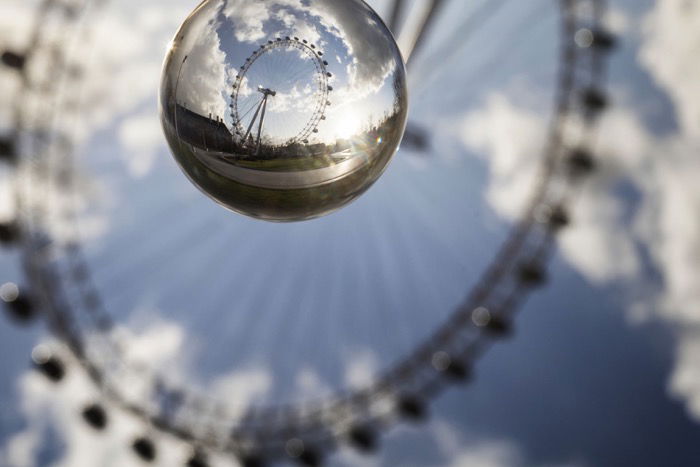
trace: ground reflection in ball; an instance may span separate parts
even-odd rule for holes
[[[404,64],[391,34],[373,10],[360,0],[317,0],[313,2],[224,0],[203,1],[183,24],[171,44],[165,60],[160,91],[161,123],[174,157],[190,180],[213,200],[234,211],[261,219],[276,221],[296,221],[322,216],[342,207],[365,192],[383,172],[398,147],[405,127],[407,104]]]

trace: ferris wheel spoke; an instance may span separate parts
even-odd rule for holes
[[[391,247],[392,241],[388,227],[385,221],[386,214],[378,206],[374,206],[368,214],[365,229],[367,229],[367,237],[373,240],[370,242],[366,242],[362,265],[358,265],[362,282],[363,298],[367,297],[360,316],[357,321],[357,325],[361,325],[364,329],[371,330],[372,338],[371,344],[380,343],[380,347],[394,351],[401,348],[401,340],[395,328],[400,324],[392,321],[389,314],[393,306],[391,294],[385,287],[385,283],[391,279],[387,276],[390,265],[386,263],[387,259],[386,249]],[[382,281],[369,282],[368,278],[373,277],[377,272]],[[377,301],[369,303],[369,297],[379,297]]]
[[[435,96],[433,102],[443,104],[458,102],[457,99],[461,101],[473,100],[475,93],[484,93],[484,88],[480,87],[481,84],[478,79],[479,71],[468,74],[467,78],[470,78],[466,82],[471,91],[460,94],[450,92],[443,95]],[[485,73],[491,73],[495,74],[500,72],[503,76],[507,76],[507,70],[503,70],[503,65],[498,61],[490,60],[478,68]],[[536,79],[541,82],[555,79],[555,70],[542,69],[532,73],[532,79]],[[527,64],[527,60],[519,58],[517,60]],[[487,84],[493,87],[497,82],[495,81]],[[420,98],[426,99],[428,95],[424,95]],[[510,56],[509,52],[504,55]],[[491,87],[486,90],[491,90]]]
[[[429,5],[421,17],[417,30],[413,31],[411,36],[406,39],[404,34],[400,39],[405,45],[405,62],[410,66],[412,58],[422,47],[434,24],[437,16],[446,2],[446,0],[429,0]]]
[[[115,174],[120,172],[123,170],[124,164],[123,158],[109,157],[96,159],[85,156],[82,163],[85,173],[94,174],[101,174],[110,173]],[[75,175],[80,175],[80,172]]]
[[[419,169],[415,171],[410,168],[406,168],[406,173],[401,175],[401,183],[406,186],[399,191],[404,194],[403,202],[410,207],[411,217],[417,233],[422,233],[435,249],[435,253],[451,259],[461,268],[468,270],[474,269],[469,260],[454,253],[465,250],[464,235],[468,228],[467,223],[462,224],[460,230],[444,228],[449,225],[454,227],[456,213],[462,214],[467,218],[473,217],[475,213],[471,211],[473,206],[478,205],[484,194],[478,183],[463,183],[463,179],[451,179],[446,175],[431,174],[431,177],[439,177],[444,182],[440,184],[427,182],[425,174]],[[450,199],[449,209],[436,209],[436,200]],[[454,172],[455,167],[446,166],[443,171]],[[472,171],[471,167],[463,167],[463,171]],[[505,236],[506,230],[505,225],[500,233]],[[450,238],[448,231],[455,231]],[[500,232],[490,231],[491,236]],[[469,192],[464,192],[465,188],[469,188]]]
[[[447,51],[447,57],[441,53],[436,56],[430,56],[422,58],[414,68],[417,74],[422,77],[428,73],[439,73],[445,68],[454,55],[471,43],[471,39],[478,30],[486,26],[489,22],[504,6],[509,0],[485,0],[480,5],[472,10],[448,38],[434,48],[436,50],[441,51]],[[426,78],[422,78],[419,82],[423,82]]]
[[[340,342],[344,344],[341,349],[341,357],[345,363],[352,357],[353,353],[370,348],[372,342],[376,342],[376,327],[370,327],[367,323],[367,316],[371,311],[372,304],[369,299],[371,292],[367,279],[367,266],[369,259],[366,242],[366,231],[361,230],[361,226],[365,225],[370,221],[368,216],[363,216],[362,223],[352,222],[347,227],[346,234],[348,250],[345,254],[346,259],[342,263],[345,269],[357,271],[357,274],[350,275],[344,274],[343,281],[339,286],[340,303],[336,304],[337,309],[347,310],[344,315],[334,317],[329,314],[324,315],[324,327],[327,331],[326,345],[334,346],[334,342]],[[337,367],[329,374],[336,374],[339,378],[347,375],[342,374],[342,368]],[[354,336],[354,342],[348,342],[348,336]],[[351,303],[351,308],[346,304]]]
[[[215,275],[212,290],[220,291],[211,297],[209,317],[216,322],[225,323],[226,338],[219,340],[218,353],[228,360],[227,369],[238,363],[244,363],[246,358],[250,359],[255,354],[252,349],[258,337],[251,332],[251,324],[257,321],[264,310],[264,300],[269,294],[270,280],[273,270],[271,265],[275,264],[274,257],[268,246],[274,239],[269,235],[258,236],[259,243],[242,243],[246,247],[234,249],[227,262],[222,261]],[[253,269],[231,267],[241,264],[258,264]],[[243,229],[240,236],[244,239],[250,238],[248,229]]]
[[[286,342],[286,336],[271,336],[264,330],[275,329],[289,331],[289,327],[280,325],[288,316],[298,313],[294,303],[297,296],[293,286],[298,278],[298,274],[281,276],[279,272],[283,265],[288,266],[285,270],[295,263],[299,256],[298,251],[288,246],[278,251],[273,257],[265,259],[270,260],[268,268],[270,272],[264,282],[258,286],[264,291],[265,306],[258,307],[258,317],[246,327],[251,336],[256,336],[254,340],[255,352],[262,352],[270,344],[269,339],[281,339]],[[284,312],[290,313],[285,317]],[[271,293],[272,289],[276,293]]]
[[[310,368],[318,367],[319,354],[309,352],[306,344],[316,341],[317,336],[321,335],[323,331],[314,320],[316,314],[311,308],[314,303],[313,296],[323,293],[316,288],[314,270],[317,266],[314,260],[318,258],[319,242],[320,238],[317,234],[312,238],[306,238],[311,244],[315,245],[313,254],[304,253],[301,248],[297,249],[290,262],[295,266],[286,269],[296,272],[289,280],[285,291],[287,300],[279,298],[275,304],[278,312],[270,315],[268,324],[286,330],[285,335],[273,340],[270,347],[281,355],[280,368],[287,374],[282,379],[293,383],[306,364]],[[286,313],[281,311],[287,309]]]
[[[459,252],[469,249],[469,245],[461,245],[461,248],[441,249],[437,244],[440,240],[427,232],[424,227],[425,223],[417,218],[425,218],[427,214],[416,208],[411,209],[412,204],[409,197],[403,201],[405,208],[402,212],[412,214],[404,215],[393,214],[395,249],[406,253],[396,256],[403,259],[406,264],[399,266],[404,273],[401,283],[421,289],[420,300],[405,304],[406,308],[425,311],[410,314],[415,320],[409,328],[404,316],[399,315],[396,319],[402,319],[405,324],[404,334],[411,336],[410,341],[415,342],[426,336],[416,334],[417,331],[423,332],[437,322],[441,322],[442,316],[435,316],[441,310],[446,310],[450,308],[438,306],[445,302],[445,297],[455,296],[451,293],[456,281],[448,281],[443,278],[468,276]],[[466,284],[460,283],[456,286],[461,293],[463,286],[466,293]],[[438,271],[449,271],[455,274],[450,274],[443,272],[440,276]],[[462,298],[460,293],[457,299]],[[418,322],[423,322],[417,327]]]
[[[489,59],[482,66],[473,68],[463,75],[465,85],[461,86],[462,90],[470,88],[470,84],[484,76],[493,76],[493,71],[506,61],[506,58],[520,51],[523,46],[532,43],[523,38],[528,34],[532,34],[543,24],[542,17],[548,10],[548,0],[539,0],[539,3],[533,6],[529,14],[520,17],[516,24],[508,28],[509,32],[500,37],[493,51],[488,54]],[[418,73],[419,78],[413,81],[418,87],[414,90],[418,98],[423,98],[432,82],[441,76],[454,65],[455,60],[462,56],[465,49],[475,45],[471,39],[479,30],[488,25],[490,21],[509,0],[493,0],[485,3],[478,15],[483,18],[474,24],[466,40],[457,42],[459,46],[442,49],[449,51],[447,57],[442,56],[440,60],[428,58],[420,66]],[[454,98],[454,93],[450,93],[451,98]],[[459,96],[464,99],[464,93]]]
[[[399,37],[401,30],[401,21],[403,16],[406,3],[405,0],[393,0],[391,6],[388,25],[394,36],[395,37]]]
[[[184,194],[170,197],[156,196],[154,201],[141,199],[142,202],[147,202],[151,208],[152,214],[144,218],[139,224],[140,229],[138,231],[126,227],[128,223],[118,222],[119,230],[110,230],[109,237],[99,242],[103,247],[95,247],[95,261],[101,264],[110,264],[123,258],[123,252],[131,252],[135,244],[134,237],[142,236],[154,242],[159,240],[152,235],[146,235],[145,232],[158,232],[163,226],[168,224],[170,220],[179,218],[182,212],[182,203],[191,200],[190,194]],[[116,257],[109,253],[115,253]]]
[[[293,65],[298,65],[298,61],[297,60],[293,58],[293,54],[289,53],[291,54],[284,54],[284,56],[281,65],[283,66],[279,67],[284,70],[289,70],[291,69]],[[273,74],[275,75],[270,75],[274,77],[276,77],[275,78],[279,76],[278,74]],[[281,80],[278,79],[278,84]],[[294,81],[289,81],[292,82]]]
[[[382,246],[378,243],[377,255],[383,257],[378,262],[382,277],[388,278],[383,282],[384,296],[388,300],[383,309],[392,324],[398,338],[399,352],[404,354],[410,351],[411,346],[416,341],[412,338],[407,317],[407,310],[417,304],[407,302],[406,294],[401,292],[407,287],[421,289],[424,285],[413,280],[418,265],[416,261],[416,252],[408,248],[404,238],[406,229],[412,229],[412,225],[407,225],[412,219],[398,212],[406,213],[405,204],[394,199],[387,198],[383,200],[385,215],[385,241]],[[403,204],[404,209],[400,209]]]
[[[138,276],[138,271],[147,271],[142,277],[150,277],[167,272],[169,268],[165,266],[173,263],[176,259],[175,252],[186,253],[193,250],[186,246],[196,245],[201,238],[206,238],[206,233],[211,231],[211,222],[203,222],[199,225],[186,223],[179,224],[184,228],[175,231],[165,243],[160,236],[147,236],[139,241],[133,241],[131,248],[127,248],[129,255],[124,254],[108,263],[110,268],[103,271],[102,283],[112,285],[121,279],[128,281]],[[116,290],[123,291],[123,286]],[[139,286],[142,284],[133,284]]]
[[[223,284],[217,284],[211,281],[219,276],[213,272],[217,270],[224,278],[233,263],[229,260],[233,256],[230,245],[240,245],[244,244],[245,237],[234,229],[219,227],[215,236],[208,235],[206,241],[199,247],[199,251],[193,252],[191,259],[184,264],[188,266],[185,273],[180,276],[178,284],[171,284],[168,300],[174,304],[188,303],[193,293],[201,293],[205,291],[207,298],[211,296],[217,285],[224,289]],[[189,315],[190,324],[189,328],[196,329],[203,324],[198,318],[203,310],[210,310],[212,304],[208,299],[197,302],[197,308],[193,310],[182,310]],[[234,292],[229,283],[226,289],[228,293]]]
[[[290,74],[289,82],[298,82],[300,78],[306,75],[313,75],[316,71],[313,65],[310,67],[305,67],[299,66],[297,70]]]
[[[364,337],[363,345],[369,348],[372,342],[376,340],[376,327],[372,325],[369,317],[373,311],[373,304],[369,299],[372,295],[371,285],[368,280],[371,275],[368,267],[373,256],[373,252],[370,247],[381,241],[382,237],[376,237],[369,228],[377,226],[373,210],[369,210],[363,220],[362,229],[357,224],[352,231],[354,240],[355,251],[351,254],[355,261],[352,268],[358,271],[357,283],[353,292],[356,294],[357,310],[352,316],[345,317],[346,324],[341,320],[331,321],[330,325],[332,330],[331,335],[337,338],[342,335],[341,330],[345,328],[352,330],[351,335],[355,334]],[[368,244],[367,237],[375,239],[375,241]]]
[[[278,329],[285,334],[280,336],[268,335],[273,342],[260,342],[259,351],[263,351],[267,346],[278,347],[275,343],[284,343],[283,351],[287,357],[298,359],[299,355],[298,341],[294,336],[302,332],[302,322],[301,318],[305,312],[300,306],[301,295],[300,291],[304,290],[304,277],[310,274],[304,269],[308,269],[308,253],[305,249],[299,248],[300,244],[306,243],[310,239],[306,237],[299,237],[297,232],[291,236],[291,247],[285,248],[284,254],[278,260],[278,264],[288,265],[283,269],[293,274],[277,275],[276,293],[271,295],[269,310],[266,315],[255,324],[263,334],[265,329]],[[290,323],[285,327],[284,322]],[[307,264],[307,268],[301,266]]]
[[[254,281],[250,281],[250,287],[264,292],[263,293],[251,294],[247,305],[254,315],[247,315],[243,327],[239,329],[240,338],[239,342],[243,344],[242,353],[248,356],[249,363],[253,363],[263,366],[272,372],[274,363],[261,358],[261,356],[269,357],[270,355],[265,349],[271,338],[269,331],[263,327],[263,323],[269,323],[268,319],[270,314],[271,305],[274,301],[274,295],[268,292],[271,286],[270,275],[255,274]],[[282,384],[274,373],[271,374],[275,377],[274,385]],[[268,268],[268,272],[275,273]]]
[[[221,248],[225,242],[223,235],[209,240],[205,244],[194,251],[182,253],[177,263],[173,261],[173,267],[170,271],[178,271],[177,264],[181,262],[188,265],[187,273],[166,273],[161,269],[151,269],[148,273],[150,283],[158,285],[159,294],[156,298],[158,305],[167,316],[181,322],[183,317],[193,318],[202,308],[206,308],[206,301],[199,302],[194,309],[182,310],[180,304],[189,302],[185,299],[193,292],[200,292],[208,289],[205,277],[214,260],[221,258]]]
[[[249,108],[245,111],[238,117],[241,122],[260,104],[254,100],[251,104],[250,102]]]

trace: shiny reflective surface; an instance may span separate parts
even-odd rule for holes
[[[301,2],[286,0],[242,1],[207,0],[186,19],[172,43],[165,60],[160,91],[161,122],[174,157],[191,181],[219,204],[245,215],[272,221],[296,221],[322,216],[342,207],[365,192],[381,176],[401,140],[406,121],[407,103],[404,64],[391,34],[371,8],[359,0]]]

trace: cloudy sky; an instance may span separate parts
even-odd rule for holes
[[[258,85],[276,92],[268,101],[263,134],[265,138],[280,144],[296,137],[308,124],[314,114],[322,109],[326,118],[317,125],[317,132],[307,136],[311,143],[319,141],[333,143],[339,138],[346,138],[369,128],[391,113],[395,98],[392,83],[397,73],[401,73],[399,53],[377,16],[360,2],[328,2],[306,3],[299,0],[285,0],[265,3],[213,2],[202,5],[180,29],[168,61],[169,78],[177,92],[176,102],[202,115],[226,121],[231,126],[231,94],[242,67],[265,42],[287,37],[297,38],[308,45],[304,48],[275,48],[256,58],[243,76],[234,102],[240,119],[240,131],[245,132],[261,99]]]
[[[470,289],[519,215],[536,175],[551,109],[557,65],[557,8],[554,0],[508,1],[463,41],[452,40],[467,16],[481,5],[453,2],[438,19],[439,25],[411,68],[411,120],[429,130],[432,149],[424,155],[401,149],[384,177],[356,203],[324,219],[282,226],[241,218],[214,205],[187,182],[169,155],[159,129],[156,100],[161,65],[167,44],[195,2],[127,1],[116,3],[90,21],[89,54],[83,42],[70,45],[89,66],[75,132],[86,201],[80,203],[82,241],[99,291],[118,323],[118,336],[133,361],[167,369],[171,376],[233,404],[225,408],[233,418],[246,404],[310,398],[343,387],[359,387],[430,333]],[[549,287],[534,296],[518,315],[514,337],[493,347],[477,364],[475,381],[436,400],[427,425],[398,427],[388,434],[377,457],[365,457],[343,450],[331,460],[337,465],[576,465],[693,465],[700,461],[700,190],[700,63],[700,4],[681,0],[613,0],[606,22],[622,39],[611,60],[609,87],[615,105],[602,118],[597,150],[600,171],[588,181],[575,207],[573,225],[560,236]],[[0,465],[139,465],[125,446],[144,429],[134,420],[116,411],[106,437],[91,433],[76,414],[98,394],[77,370],[56,388],[27,369],[31,347],[40,342],[52,343],[41,325],[21,329],[0,319]],[[35,4],[15,0],[0,4],[0,46],[25,44]],[[0,265],[0,281],[22,281],[16,252],[4,251]],[[163,436],[158,465],[174,465],[184,457],[186,449]],[[0,129],[8,128],[7,106],[16,81],[0,73]],[[2,202],[2,215],[12,214],[12,203]],[[372,4],[384,15],[387,1]],[[57,235],[72,235],[55,224]]]

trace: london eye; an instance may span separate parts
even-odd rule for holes
[[[315,45],[304,39],[288,36],[268,41],[255,50],[240,68],[234,83],[230,106],[233,131],[236,138],[243,146],[258,152],[261,144],[272,146],[283,146],[298,143],[307,144],[311,135],[318,133],[320,124],[325,118],[325,110],[330,103],[328,98],[332,88],[329,83],[333,76],[327,69],[328,62],[323,57],[323,52]]]

